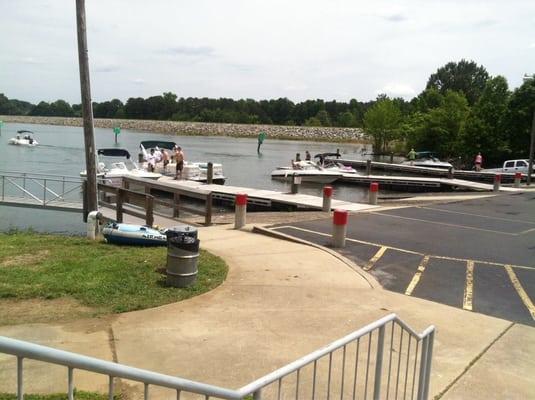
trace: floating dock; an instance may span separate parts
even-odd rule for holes
[[[380,187],[394,189],[401,189],[407,191],[420,191],[424,189],[431,191],[460,190],[483,191],[493,191],[493,185],[484,183],[458,179],[423,177],[413,177],[389,175],[370,175],[344,174],[342,178],[338,179],[337,182],[351,183],[353,184],[368,185],[373,182],[379,183]],[[516,188],[501,186],[499,191],[513,192],[522,190]]]
[[[404,164],[389,163],[372,161],[371,166],[372,170],[378,170],[409,174],[414,175],[438,177],[448,177],[448,169],[417,166],[413,166]],[[479,171],[457,170],[453,169],[453,178],[483,182],[493,182],[494,178],[497,173],[496,171]],[[356,169],[366,169],[368,161],[366,160],[353,160],[340,158],[335,161],[352,167]],[[513,183],[514,181],[515,173],[506,173],[500,172],[502,183]],[[524,173],[521,180],[526,181],[526,175]]]

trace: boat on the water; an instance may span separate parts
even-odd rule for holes
[[[331,183],[343,176],[343,173],[338,170],[325,168],[312,161],[298,161],[293,163],[293,165],[288,167],[279,167],[271,172],[271,178],[276,180],[291,181],[293,176],[301,178],[301,182],[326,183]]]
[[[102,229],[102,233],[108,243],[128,245],[149,246],[163,246],[167,245],[167,238],[164,230],[158,230],[148,226],[120,223],[109,223]]]
[[[26,130],[18,130],[17,133],[16,137],[8,139],[8,144],[24,146],[31,147],[37,146],[39,143],[33,137],[34,133],[32,131]]]
[[[174,159],[174,150],[177,146],[175,142],[169,141],[161,141],[151,140],[149,141],[142,141],[140,144],[141,154],[144,161],[141,165],[142,168],[148,170],[148,164],[149,154],[155,157],[154,172],[173,177],[176,175],[176,163]],[[200,182],[207,182],[208,162],[193,162],[185,161],[183,167],[181,179],[190,180]],[[216,184],[224,184],[226,178],[223,173],[223,169],[222,164],[216,163],[212,163],[213,167],[213,175],[212,182]]]
[[[132,159],[128,150],[119,148],[105,148],[97,150],[98,163],[97,164],[97,178],[104,181],[105,183],[117,186],[121,185],[122,179],[124,176],[151,179],[159,179],[162,175],[158,173],[149,172],[140,168]],[[87,174],[85,170],[79,173],[81,177],[86,177]]]
[[[451,163],[442,161],[436,157],[436,153],[428,151],[424,151],[420,152],[416,152],[416,157],[414,161],[410,161],[410,160],[400,163],[404,165],[409,165],[421,167],[435,168],[444,169],[448,169],[453,167]]]

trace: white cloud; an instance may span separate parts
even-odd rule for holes
[[[535,13],[532,0],[453,0],[441,2],[422,0],[378,0],[371,2],[348,0],[234,0],[230,2],[158,0],[148,6],[146,0],[94,0],[86,3],[89,55],[92,78],[92,94],[95,101],[153,95],[172,90],[180,96],[252,98],[259,99],[286,96],[295,101],[318,98],[346,101],[352,98],[364,101],[372,99],[381,91],[393,96],[411,97],[422,90],[430,74],[449,61],[471,59],[486,67],[490,74],[506,76],[512,86],[521,84],[521,75],[535,66],[535,51],[526,51],[526,45],[533,49],[533,24]],[[72,103],[80,101],[74,1],[67,0],[39,0],[39,2],[23,1],[2,1],[2,29],[10,35],[0,35],[1,89],[9,97],[31,101],[64,99]]]
[[[402,97],[409,98],[413,97],[416,93],[415,89],[409,85],[401,83],[391,83],[386,85],[375,93],[380,94],[386,94],[392,97]]]

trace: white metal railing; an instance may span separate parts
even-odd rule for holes
[[[73,176],[65,176],[39,173],[13,172],[0,171],[0,199],[2,202],[9,201],[16,201],[21,198],[21,203],[25,203],[39,205],[45,207],[54,203],[63,202],[72,202],[81,203],[82,178]]]
[[[77,369],[107,375],[109,379],[108,388],[109,399],[114,400],[114,379],[119,378],[144,383],[144,399],[149,400],[149,385],[176,390],[177,400],[182,392],[200,395],[207,399],[211,397],[225,399],[242,399],[252,395],[253,399],[284,398],[300,398],[325,399],[336,398],[411,399],[424,400],[428,398],[435,327],[431,326],[419,334],[408,326],[394,314],[390,314],[342,338],[236,390],[215,386],[178,377],[174,377],[26,342],[0,336],[0,353],[6,353],[17,357],[17,399],[24,400],[23,377],[23,359],[32,359],[67,367],[68,400],[72,400],[74,393],[73,370]]]

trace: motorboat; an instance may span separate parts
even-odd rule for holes
[[[400,163],[404,165],[409,165],[421,167],[435,168],[444,169],[448,169],[453,167],[451,163],[442,161],[437,158],[435,152],[425,151],[420,152],[416,152],[416,157],[414,161],[410,161],[410,160]]]
[[[274,179],[288,181],[292,180],[294,176],[301,178],[301,182],[326,183],[330,183],[342,177],[343,173],[337,170],[329,170],[312,161],[301,161],[293,162],[292,166],[286,167],[279,167],[271,172],[271,178]]]
[[[149,141],[142,141],[140,144],[141,155],[140,153],[140,162],[143,160],[141,167],[148,170],[149,164],[147,161],[151,157],[155,157],[154,172],[159,173],[163,175],[175,177],[176,173],[176,163],[174,159],[174,151],[177,146],[175,142],[169,141],[160,141],[153,140]],[[200,182],[207,182],[208,162],[193,162],[185,161],[182,169],[181,179],[190,180]],[[224,184],[226,178],[223,173],[223,169],[222,164],[217,163],[213,163],[212,166],[213,175],[212,182],[216,184]]]
[[[358,174],[357,170],[350,166],[347,166],[333,159],[325,159],[322,165],[323,169],[329,171],[338,172],[344,174]]]
[[[102,233],[107,243],[126,245],[151,246],[163,246],[167,245],[167,240],[166,231],[152,228],[148,226],[120,223],[110,223],[102,228]]]
[[[150,179],[157,179],[161,177],[161,174],[147,171],[140,168],[132,159],[128,150],[119,148],[105,148],[97,150],[97,178],[98,178],[108,184],[115,186],[120,186],[122,182],[122,178],[126,176],[131,177]],[[86,177],[87,174],[85,170],[79,173],[81,177]]]
[[[38,141],[33,138],[34,133],[32,131],[24,130],[18,130],[17,133],[16,137],[8,139],[8,144],[24,146],[33,147],[38,145]]]

